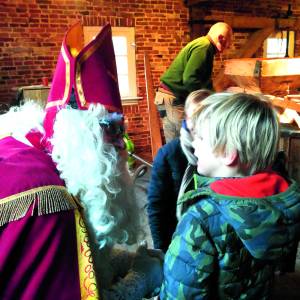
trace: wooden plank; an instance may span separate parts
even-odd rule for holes
[[[296,111],[300,113],[300,104],[292,100],[290,100],[286,97],[282,98],[278,97],[275,97],[271,100],[273,105],[276,106],[280,107],[284,109],[288,108]]]
[[[274,59],[262,60],[262,67],[261,76],[286,76],[297,75],[299,78],[298,80],[300,80],[300,75],[299,77],[300,71],[300,58],[284,58],[280,59]]]
[[[263,17],[245,16],[232,16],[230,17],[226,17],[224,18],[224,22],[228,23],[232,28],[236,28],[255,29],[270,27],[275,28],[275,19]]]
[[[158,150],[162,145],[162,139],[160,129],[160,121],[158,116],[158,112],[155,104],[154,103],[155,94],[154,93],[152,80],[150,64],[148,55],[146,52],[144,55],[145,81],[146,85],[147,102],[149,115],[149,124],[151,144],[152,158],[154,159]]]
[[[225,61],[225,65],[224,70],[225,75],[245,76],[245,77],[249,76],[250,77],[256,77],[256,73],[260,73],[260,66],[261,65],[257,66],[257,62],[259,62],[259,60],[248,58],[243,58],[239,59],[232,59]],[[258,72],[256,72],[257,67],[258,68],[259,68]]]
[[[295,31],[300,29],[300,19],[298,18],[289,18],[287,19],[277,19],[278,21],[278,29],[287,29]]]
[[[278,95],[287,94],[292,90],[294,93],[294,90],[300,87],[300,76],[298,75],[294,75],[288,76],[275,76],[265,77],[265,76],[260,78],[260,89],[262,93],[267,94]]]
[[[267,28],[259,30],[253,33],[249,39],[245,44],[244,47],[237,51],[235,57],[239,58],[252,57],[261,45],[266,38],[273,32],[274,32],[274,27],[267,27]],[[214,82],[214,89],[217,91],[222,91],[228,87],[230,83],[229,79],[225,77],[224,72],[224,67],[218,74],[215,79]]]
[[[200,15],[198,8],[193,9],[190,18],[192,23],[198,21],[204,24],[207,23],[211,24],[217,22],[225,22],[229,24],[233,29],[258,29],[270,27],[276,28],[278,30],[288,30],[286,29],[297,31],[295,30],[300,30],[300,18],[291,17],[289,18],[278,18],[258,17],[247,15],[233,15],[229,16],[224,14],[216,16],[215,15],[202,17],[203,16],[203,11]],[[201,16],[201,19],[199,19],[199,15]]]
[[[289,93],[289,91],[300,87],[300,58],[279,58],[272,59],[262,58],[243,58],[239,59],[231,59],[225,62],[224,74],[239,87],[246,89],[254,90],[262,93],[267,94]]]

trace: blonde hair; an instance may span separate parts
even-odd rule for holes
[[[275,111],[270,102],[263,98],[253,95],[241,93],[236,94],[224,93],[218,93],[210,96],[201,102],[201,104],[194,116],[195,120],[195,131],[197,137],[201,132],[203,123],[208,122],[210,145],[216,153],[230,153],[236,149],[239,159],[240,167],[247,171],[249,175],[263,170],[272,165],[278,150],[279,132],[279,122]]]
[[[200,102],[204,99],[212,94],[213,92],[209,90],[205,89],[198,89],[200,90],[196,90],[190,93],[186,99],[184,107],[184,111],[186,112],[191,104],[196,104]]]
[[[180,142],[182,150],[184,153],[187,159],[190,164],[195,165],[197,164],[197,158],[194,154],[194,149],[192,145],[193,139],[191,133],[184,128],[182,127],[180,130]],[[184,107],[184,110],[186,114],[191,104],[196,105],[200,103],[201,101],[207,97],[212,94],[212,91],[205,89],[200,89],[190,93],[186,99]]]

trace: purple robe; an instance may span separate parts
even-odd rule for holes
[[[26,300],[68,299],[73,300],[81,299],[74,211],[73,205],[65,204],[62,199],[55,204],[51,202],[52,196],[47,191],[63,188],[64,182],[59,178],[55,166],[50,157],[43,152],[20,142],[11,137],[0,139],[0,260],[0,299],[5,300],[15,299]]]

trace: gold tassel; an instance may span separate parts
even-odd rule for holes
[[[79,208],[79,206],[77,202],[72,195],[68,193],[67,189],[63,186],[57,186],[51,185],[32,189],[21,193],[20,193],[4,198],[0,199],[0,226],[19,219],[23,218],[26,214],[32,205],[32,216],[34,213],[36,207],[38,216]]]

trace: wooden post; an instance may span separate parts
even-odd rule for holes
[[[162,139],[160,129],[160,121],[158,116],[158,112],[155,104],[154,101],[155,96],[153,86],[151,72],[151,71],[148,54],[146,52],[144,55],[145,81],[146,85],[147,102],[149,115],[149,124],[151,143],[152,158],[154,159],[155,156],[158,150],[162,145]]]

